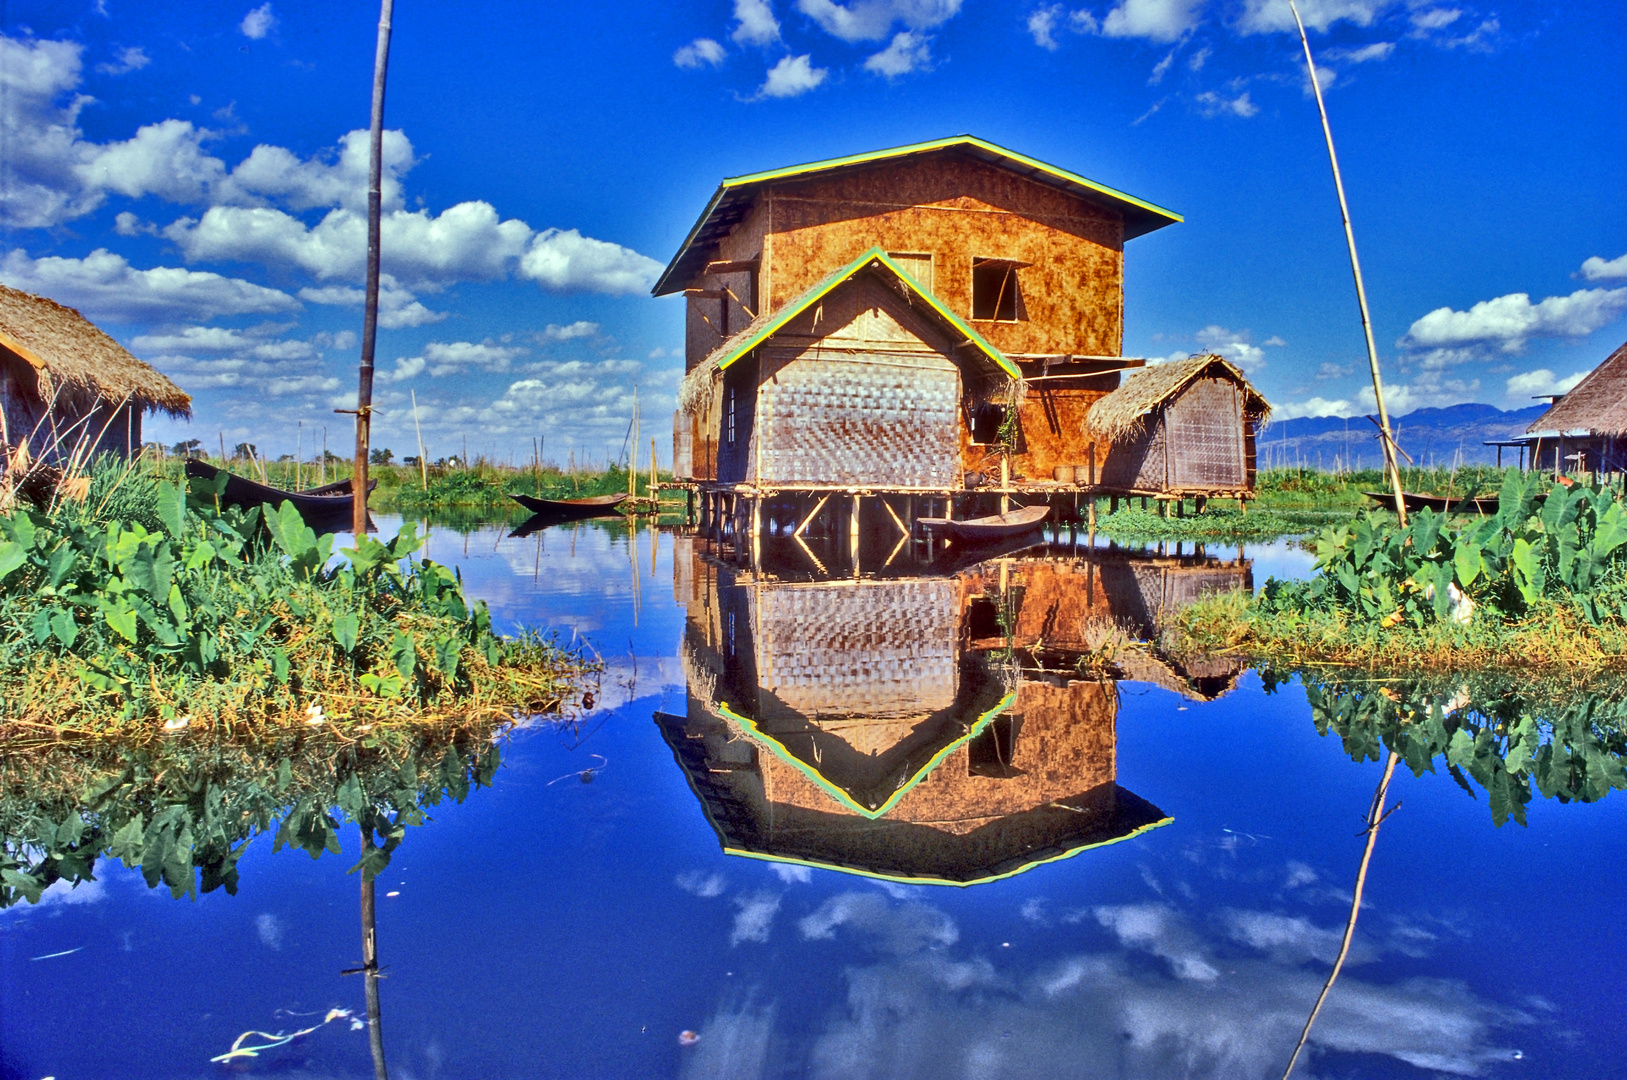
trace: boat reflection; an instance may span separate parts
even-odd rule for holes
[[[1014,551],[911,558],[887,567],[888,576],[840,577],[814,572],[785,544],[757,551],[750,568],[703,539],[675,539],[675,591],[687,614],[683,653],[688,689],[686,715],[657,714],[657,723],[727,852],[911,882],[966,885],[996,879],[1166,824],[1170,819],[1150,802],[1116,783],[1117,680],[1145,679],[1206,701],[1230,690],[1242,668],[1213,662],[1186,669],[1148,648],[1160,611],[1210,590],[1251,586],[1248,563],[1205,556],[1095,550],[1041,540]]]

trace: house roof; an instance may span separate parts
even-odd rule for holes
[[[128,399],[144,408],[157,409],[177,417],[190,417],[191,397],[155,369],[140,361],[77,311],[49,299],[0,285],[0,344],[45,376],[40,389],[47,398],[55,393],[52,384],[61,384],[117,403]]]
[[[1615,436],[1627,435],[1627,343],[1624,343],[1591,372],[1582,381],[1527,428],[1528,433],[1555,436],[1562,432],[1568,437],[1578,432]]]
[[[1184,220],[1179,214],[1068,171],[1006,149],[968,134],[740,176],[724,179],[651,292],[658,296],[678,291],[697,277],[719,242],[746,215],[758,191],[771,183],[940,152],[963,154],[1060,189],[1123,214],[1125,241]]]
[[[1130,376],[1115,390],[1093,404],[1086,416],[1086,430],[1115,443],[1140,430],[1143,418],[1175,396],[1189,384],[1204,374],[1226,374],[1240,384],[1246,393],[1245,412],[1260,419],[1269,415],[1270,406],[1238,368],[1220,356],[1213,354],[1197,354],[1185,360],[1148,367]]]
[[[1023,378],[1019,368],[879,248],[871,248],[852,262],[832,273],[774,312],[761,315],[745,328],[724,341],[685,377],[679,393],[680,408],[693,412],[693,405],[704,398],[715,372],[725,370],[842,284],[865,270],[888,274],[910,296],[922,302],[929,316],[967,345],[979,352],[1013,379]]]

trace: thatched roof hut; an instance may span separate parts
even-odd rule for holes
[[[1100,482],[1105,489],[1137,494],[1241,495],[1253,489],[1255,433],[1270,413],[1269,405],[1238,368],[1216,354],[1199,354],[1182,361],[1148,367],[1126,378],[1118,388],[1092,405],[1085,419],[1085,434],[1110,446]]]
[[[1627,437],[1627,343],[1624,343],[1575,387],[1554,403],[1552,407],[1528,427],[1527,431],[1533,434],[1541,432],[1588,433],[1594,436]]]
[[[158,410],[175,417],[190,417],[191,397],[157,371],[143,363],[77,311],[49,299],[0,285],[0,408],[6,443],[17,444],[30,439],[34,453],[50,456],[54,443],[66,442],[65,453],[83,437],[101,437],[97,449],[128,453],[140,444],[140,417],[147,410]]]

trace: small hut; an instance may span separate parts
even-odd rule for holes
[[[1530,462],[1535,469],[1565,472],[1627,472],[1627,343],[1623,344],[1569,392],[1555,400],[1551,408],[1530,425],[1522,442],[1530,448]]]
[[[51,460],[77,454],[82,461],[101,451],[128,456],[141,445],[143,412],[156,409],[174,417],[189,418],[191,398],[165,377],[138,359],[78,312],[49,299],[0,285],[0,437],[9,446],[26,445],[33,458]]]
[[[1269,405],[1235,366],[1216,354],[1199,354],[1182,361],[1151,366],[1126,378],[1118,388],[1093,404],[1085,417],[1086,434],[1108,446],[1099,488],[1105,494],[1183,498],[1188,496],[1246,498],[1254,494],[1256,432],[1269,414]]]

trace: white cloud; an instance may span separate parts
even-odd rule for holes
[[[1441,407],[1475,400],[1480,391],[1479,379],[1450,379],[1443,376],[1439,367],[1422,369],[1411,383],[1386,382],[1384,388],[1387,411],[1392,418],[1426,407]],[[1337,399],[1315,396],[1300,402],[1273,402],[1273,419],[1284,420],[1307,416],[1349,418],[1376,414],[1376,401],[1371,384],[1361,386],[1350,398]]]
[[[863,65],[866,70],[890,78],[920,70],[929,70],[931,65],[930,37],[910,31],[897,33],[887,48],[868,57]]]
[[[1101,22],[1101,32],[1104,36],[1124,38],[1143,38],[1154,41],[1167,42],[1178,40],[1197,27],[1204,0],[1124,0],[1121,4],[1108,12]]]
[[[380,274],[379,326],[385,329],[408,328],[440,322],[447,318],[447,313],[432,311],[416,299],[413,293],[400,285],[391,274]],[[316,288],[307,287],[300,290],[299,297],[309,303],[360,308],[365,306],[365,291],[361,288],[338,285]]]
[[[312,359],[318,356],[318,351],[310,342],[292,339],[282,339],[272,336],[285,328],[272,324],[247,331],[216,327],[188,326],[177,331],[137,335],[131,342],[132,348],[139,353],[180,353],[195,357],[199,354],[227,354],[265,361],[294,361]]]
[[[1611,280],[1627,278],[1627,253],[1608,261],[1598,256],[1589,257],[1582,265],[1580,273],[1583,278],[1590,281]]]
[[[801,865],[775,862],[771,864],[771,868],[781,882],[788,884],[807,884],[812,882],[812,872],[809,867]]]
[[[1252,102],[1249,91],[1245,91],[1234,98],[1225,97],[1213,91],[1206,91],[1197,95],[1195,99],[1201,115],[1210,118],[1222,116],[1252,117],[1259,112],[1258,106]]]
[[[1392,55],[1396,47],[1393,42],[1376,42],[1364,46],[1332,49],[1324,50],[1321,55],[1328,60],[1352,63],[1361,63],[1386,60]]]
[[[1186,65],[1193,72],[1201,71],[1212,54],[1212,49],[1205,45],[1190,56]]]
[[[552,342],[560,342],[589,337],[598,333],[600,324],[584,320],[579,320],[567,325],[549,324],[538,336],[544,340]]]
[[[828,33],[846,42],[875,41],[885,40],[895,24],[900,23],[908,30],[929,30],[941,25],[959,12],[962,0],[852,0],[845,4],[827,0],[797,0],[798,9],[813,20]]]
[[[1145,950],[1168,961],[1175,976],[1182,980],[1214,982],[1221,973],[1207,959],[1206,952],[1180,916],[1172,908],[1162,904],[1133,904],[1116,906],[1101,906],[1093,909],[1098,922],[1112,932],[1126,946]]]
[[[679,48],[673,55],[673,63],[680,68],[697,69],[706,66],[717,66],[725,59],[726,52],[723,46],[715,40],[707,38],[697,38],[692,42]]]
[[[213,273],[166,267],[136,270],[123,257],[100,248],[81,259],[52,256],[32,260],[22,249],[12,249],[0,262],[0,279],[10,286],[47,297],[77,309],[93,321],[124,323],[144,321],[203,321],[227,315],[279,313],[298,309],[299,302],[284,292]]]
[[[702,898],[714,898],[722,894],[725,887],[725,880],[721,874],[716,873],[708,874],[698,870],[685,872],[677,876],[675,883],[680,889]]]
[[[1160,84],[1174,62],[1175,52],[1172,50],[1154,66],[1148,81],[1148,85],[1156,85]]]
[[[1582,337],[1611,323],[1627,310],[1627,288],[1579,290],[1567,296],[1548,297],[1533,305],[1528,293],[1511,294],[1475,304],[1467,311],[1456,311],[1448,307],[1437,308],[1415,321],[1398,344],[1407,348],[1435,348],[1472,345],[1496,345],[1506,352],[1520,352],[1531,337]]]
[[[734,902],[738,909],[730,937],[730,946],[737,946],[743,942],[766,943],[769,939],[773,921],[781,905],[781,894],[765,891],[760,891],[737,897]]]
[[[758,98],[790,98],[810,91],[823,83],[828,75],[828,69],[812,67],[810,54],[798,56],[786,56],[769,69],[764,82],[758,91]]]
[[[1197,342],[1207,350],[1223,356],[1248,373],[1255,373],[1266,365],[1266,358],[1263,349],[1250,343],[1251,334],[1247,331],[1235,332],[1217,325],[1209,325],[1195,334]]]
[[[1325,31],[1336,22],[1343,21],[1362,27],[1370,26],[1381,12],[1395,4],[1396,0],[1306,0],[1298,5],[1301,17],[1308,29]],[[1280,32],[1295,32],[1295,24],[1288,0],[1245,0],[1243,12],[1237,23],[1237,29],[1244,34]]]
[[[121,75],[144,68],[150,64],[150,59],[139,45],[120,49],[114,60],[97,65],[98,72],[115,76]]]
[[[915,902],[893,905],[879,892],[855,892],[839,893],[829,898],[818,909],[798,922],[802,936],[809,940],[834,940],[838,928],[845,927],[868,938],[875,947],[886,952],[905,954],[928,948],[943,948],[954,944],[959,938],[958,928],[952,919],[930,906]]]
[[[231,171],[230,178],[214,191],[212,201],[253,205],[279,204],[296,211],[324,207],[342,207],[365,213],[370,169],[370,132],[366,129],[355,129],[341,138],[336,151],[303,159],[283,147],[261,143]],[[383,132],[381,190],[382,206],[387,212],[403,205],[401,177],[417,163],[409,138],[397,129]]]
[[[265,38],[269,32],[278,25],[278,21],[272,11],[272,3],[268,2],[248,12],[240,24],[239,30],[248,38],[257,40]]]
[[[472,369],[487,372],[501,372],[509,370],[513,361],[529,352],[525,347],[504,345],[489,339],[483,342],[431,342],[424,346],[419,356],[408,358],[398,358],[394,369],[379,376],[389,381],[403,381],[427,370],[432,378],[464,373]]]
[[[732,40],[741,45],[768,46],[780,40],[781,27],[773,13],[770,0],[734,0],[734,15],[737,25],[731,35]]]
[[[1340,951],[1343,933],[1340,929],[1318,927],[1305,918],[1255,911],[1227,910],[1223,915],[1222,922],[1230,939],[1269,955],[1280,962],[1295,964],[1310,960],[1331,963]]]
[[[281,922],[275,914],[263,913],[256,917],[254,922],[257,936],[262,944],[273,950],[280,950],[282,946],[284,930]]]
[[[1054,4],[1035,9],[1028,18],[1027,27],[1036,44],[1053,52],[1059,47],[1053,33],[1065,24],[1065,28],[1077,34],[1092,34],[1098,32],[1099,26],[1094,15],[1088,9],[1079,9],[1065,14],[1062,4]]]
[[[1410,22],[1418,29],[1424,31],[1441,29],[1457,21],[1463,13],[1460,9],[1440,8],[1434,8],[1415,11],[1410,15]]]
[[[1512,399],[1521,399],[1523,404],[1532,398],[1567,393],[1584,379],[1589,372],[1583,370],[1564,378],[1557,378],[1552,370],[1542,368],[1510,377],[1506,383],[1507,396]]]
[[[518,273],[553,291],[587,291],[611,294],[632,294],[648,291],[662,267],[660,263],[626,247],[582,236],[577,230],[547,229],[537,234],[520,262]]]

